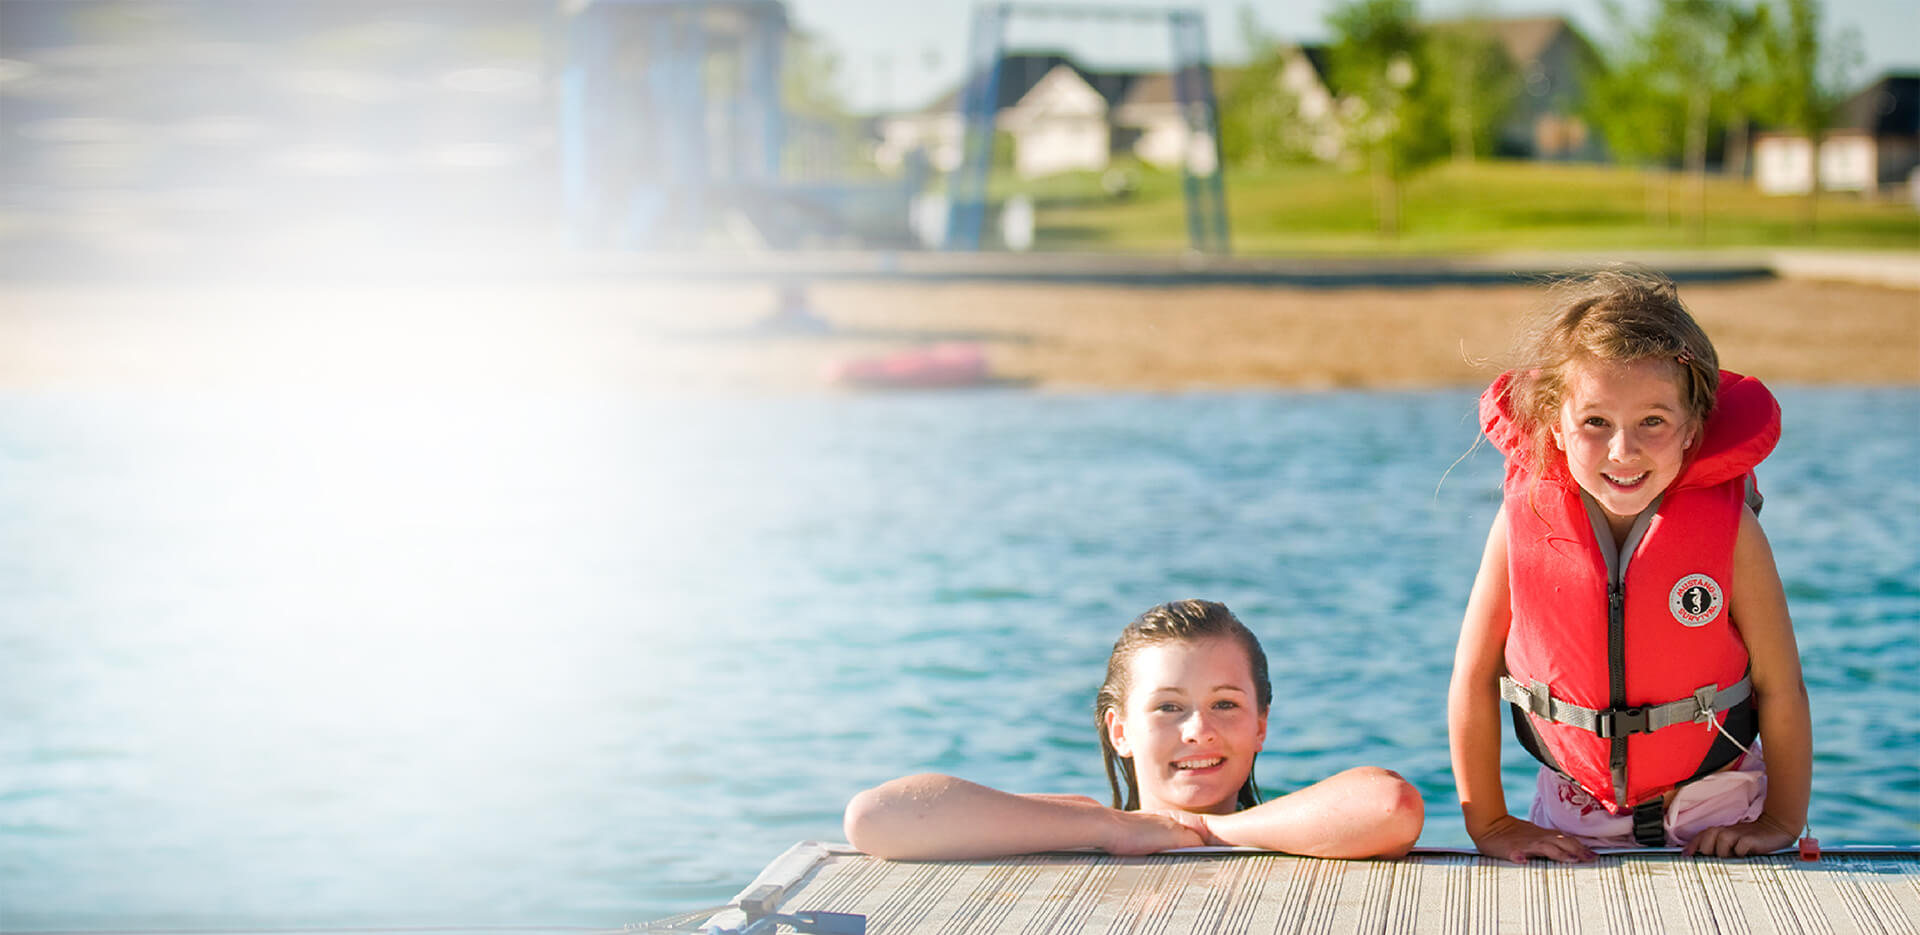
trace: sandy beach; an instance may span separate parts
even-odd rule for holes
[[[760,328],[777,303],[767,284],[666,284],[603,280],[452,285],[437,283],[327,286],[13,283],[0,292],[0,385],[11,387],[483,388],[505,390],[592,388],[654,392],[841,392],[824,376],[836,362],[944,341],[974,342],[985,351],[995,378],[1052,391],[1253,388],[1420,387],[1479,384],[1488,379],[1522,317],[1547,299],[1544,289],[1530,285],[1339,288],[1200,286],[1132,288],[1069,284],[836,280],[809,288],[808,305],[826,328],[814,333]],[[1920,385],[1920,290],[1786,277],[1683,285],[1682,295],[1716,341],[1724,366],[1780,383]]]

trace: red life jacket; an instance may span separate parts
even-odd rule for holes
[[[1481,396],[1482,428],[1508,459],[1504,489],[1512,618],[1504,653],[1511,684],[1502,682],[1521,740],[1543,763],[1567,775],[1615,815],[1649,804],[1677,785],[1721,767],[1739,753],[1705,719],[1713,717],[1747,744],[1758,726],[1749,700],[1733,711],[1696,710],[1722,690],[1734,700],[1746,699],[1747,648],[1725,608],[1731,590],[1732,555],[1754,467],[1771,452],[1780,435],[1780,409],[1770,392],[1757,380],[1722,370],[1717,402],[1696,449],[1673,483],[1635,525],[1629,558],[1621,555],[1597,506],[1592,514],[1563,457],[1551,457],[1537,476],[1534,439],[1515,418],[1505,391],[1512,375],[1503,375]],[[1652,706],[1662,706],[1660,723],[1649,725],[1644,718]],[[1613,567],[1626,567],[1616,587]]]

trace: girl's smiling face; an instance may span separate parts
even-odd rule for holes
[[[1552,438],[1565,455],[1569,472],[1582,489],[1592,496],[1612,520],[1617,535],[1678,477],[1697,432],[1695,421],[1684,405],[1677,364],[1656,358],[1613,363],[1588,359],[1567,364],[1566,393]]]
[[[1138,782],[1141,811],[1175,810],[1221,814],[1235,811],[1238,793],[1250,773],[1256,753],[1263,747],[1267,723],[1266,713],[1259,711],[1251,666],[1245,650],[1233,639],[1215,637],[1198,640],[1172,640],[1140,647],[1130,661],[1131,688],[1121,710],[1108,710],[1105,720],[1109,738],[1119,756],[1132,758]]]

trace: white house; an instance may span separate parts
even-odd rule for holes
[[[1110,101],[1083,72],[1066,62],[1050,69],[1024,97],[1002,113],[998,125],[1014,137],[1014,170],[1019,177],[1030,178],[1077,170],[1098,171],[1107,168],[1113,151],[1114,133]]]
[[[1214,139],[1194,135],[1178,101],[1174,74],[1162,72],[1142,75],[1132,82],[1114,113],[1116,151],[1129,151],[1143,162],[1162,168],[1179,168],[1183,163],[1191,170],[1205,175],[1210,172],[1216,149]],[[1223,94],[1238,74],[1236,69],[1213,68],[1212,73],[1216,96]]]
[[[1815,173],[1813,149],[1807,137],[1792,134],[1762,133],[1755,138],[1754,174],[1756,187],[1763,193],[1772,195],[1803,194],[1810,190]],[[1840,130],[1826,133],[1819,146],[1817,176],[1824,191],[1864,191],[1872,189],[1878,171],[1872,137],[1858,131]]]
[[[1428,24],[1431,29],[1490,37],[1500,46],[1515,69],[1522,85],[1497,129],[1494,150],[1497,155],[1535,159],[1597,161],[1605,155],[1599,135],[1588,127],[1580,112],[1585,94],[1583,75],[1600,61],[1591,44],[1562,16],[1531,17],[1435,21]]]
[[[1160,168],[1178,168],[1184,160],[1189,168],[1204,173],[1215,152],[1212,139],[1194,139],[1176,96],[1175,75],[1163,72],[1143,75],[1133,82],[1115,113],[1115,124],[1119,128],[1118,149],[1128,149],[1142,161]],[[1288,49],[1278,83],[1296,102],[1306,149],[1323,159],[1331,161],[1339,156],[1341,131],[1335,110],[1336,103],[1321,70],[1326,66],[1323,48],[1302,46]],[[1226,96],[1243,74],[1240,68],[1212,68],[1216,99]]]
[[[1582,72],[1597,59],[1591,45],[1562,17],[1529,17],[1525,18],[1440,21],[1429,23],[1429,28],[1491,38],[1512,63],[1523,84],[1498,128],[1494,148],[1498,155],[1529,158],[1598,160],[1604,154],[1597,134],[1590,132],[1579,112],[1583,95]],[[1287,50],[1278,82],[1294,101],[1302,139],[1290,147],[1329,162],[1339,159],[1346,145],[1341,117],[1342,96],[1332,77],[1326,46],[1302,45]]]
[[[1839,125],[1823,136],[1818,154],[1817,176],[1822,190],[1869,192],[1909,184],[1920,167],[1920,75],[1887,75],[1841,104]],[[1756,135],[1754,147],[1755,185],[1765,194],[1795,194],[1810,191],[1815,177],[1815,157],[1806,137],[1791,133],[1769,132]]]
[[[1336,161],[1344,150],[1345,128],[1340,119],[1339,102],[1332,90],[1326,47],[1302,45],[1288,49],[1279,78],[1280,86],[1294,101],[1304,140],[1301,148],[1323,161]]]
[[[946,173],[958,169],[963,161],[964,121],[962,106],[964,83],[961,87],[948,91],[919,111],[883,116],[875,122],[876,141],[873,157],[879,168],[894,170],[902,166],[908,153],[918,150],[925,154],[933,168]],[[994,106],[996,128],[1003,128],[1008,111],[1029,94],[1039,82],[1068,60],[1064,54],[1048,52],[1033,53],[1011,53],[1003,57],[997,77]]]
[[[1129,139],[1131,152],[1145,163],[1160,167],[1177,167],[1188,151],[1190,133],[1188,125],[1174,96],[1171,76],[1164,74],[1145,75],[1131,88],[1127,97],[1114,111],[1114,121]]]

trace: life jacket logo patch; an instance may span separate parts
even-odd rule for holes
[[[1684,626],[1693,627],[1703,626],[1717,617],[1724,603],[1724,597],[1720,585],[1712,578],[1703,574],[1694,574],[1683,577],[1676,583],[1670,593],[1670,609],[1674,618]]]

